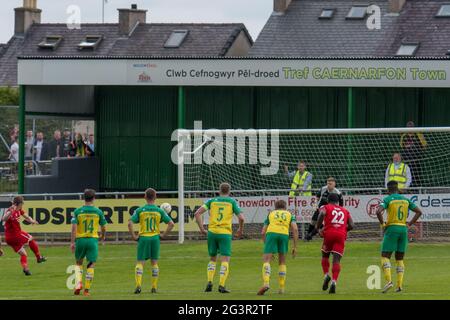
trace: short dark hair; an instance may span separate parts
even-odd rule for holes
[[[398,191],[398,183],[399,182],[392,180],[387,183],[387,185],[388,191],[392,193]]]
[[[275,203],[275,209],[278,210],[283,210],[284,208],[284,211],[287,207],[286,201],[282,200],[277,200]]]
[[[12,204],[14,205],[18,205],[24,203],[24,197],[22,196],[15,196],[13,199]]]
[[[231,187],[229,183],[221,183],[219,187],[220,193],[223,194],[229,194],[230,192]]]
[[[87,202],[89,202],[95,199],[96,191],[92,189],[85,189],[84,192],[84,200]]]
[[[339,203],[339,198],[338,194],[334,193],[330,193],[327,198],[328,203]]]
[[[147,190],[146,188],[145,194],[145,198],[148,200],[152,201],[156,199],[156,190],[152,188],[148,188]]]
[[[336,182],[336,179],[333,177],[331,176],[327,178],[327,182],[332,181]]]

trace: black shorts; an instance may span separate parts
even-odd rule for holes
[[[317,221],[319,216],[319,209],[317,209],[314,213],[311,220],[313,221]]]

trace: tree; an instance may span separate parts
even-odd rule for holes
[[[8,144],[11,130],[17,125],[18,121],[18,108],[14,108],[8,107],[6,108],[1,106],[17,106],[19,103],[19,93],[17,88],[5,87],[0,87],[0,112],[2,115],[0,123],[0,134],[7,140]],[[6,160],[9,154],[8,150],[1,141],[0,146],[0,160]]]

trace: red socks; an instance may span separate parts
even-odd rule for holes
[[[31,250],[32,250],[36,257],[37,258],[41,257],[40,256],[40,254],[38,246],[35,240],[31,240],[29,243],[29,246]]]
[[[321,262],[324,275],[328,274],[329,272],[330,263],[329,262],[329,258],[322,258],[322,261]]]
[[[341,268],[340,263],[335,263],[334,265],[333,263],[332,270],[332,280],[336,282],[339,276],[339,274],[341,270]]]
[[[27,258],[27,256],[23,255],[20,256],[20,261],[23,268],[24,269],[28,269]]]

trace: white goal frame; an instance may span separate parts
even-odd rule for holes
[[[275,130],[280,136],[285,135],[312,135],[333,134],[337,135],[346,134],[361,134],[406,133],[419,133],[450,132],[450,127],[412,127],[404,128],[401,127],[397,128],[366,128],[344,129],[255,129],[250,132],[244,129],[240,134],[238,130],[232,133],[236,136],[242,135],[246,137],[253,134],[257,136],[260,132],[269,133]],[[185,212],[184,208],[185,204],[184,175],[184,155],[190,155],[202,149],[203,145],[209,141],[204,141],[196,150],[189,152],[184,152],[182,138],[188,135],[191,136],[204,136],[209,130],[213,130],[222,132],[226,132],[227,129],[209,129],[196,130],[178,129],[178,136],[178,176],[178,242],[183,245],[185,238],[185,233],[184,229],[185,219]],[[203,192],[200,190],[192,191],[192,193]],[[229,130],[237,130],[235,129],[228,129]],[[239,193],[239,190],[234,191]]]

